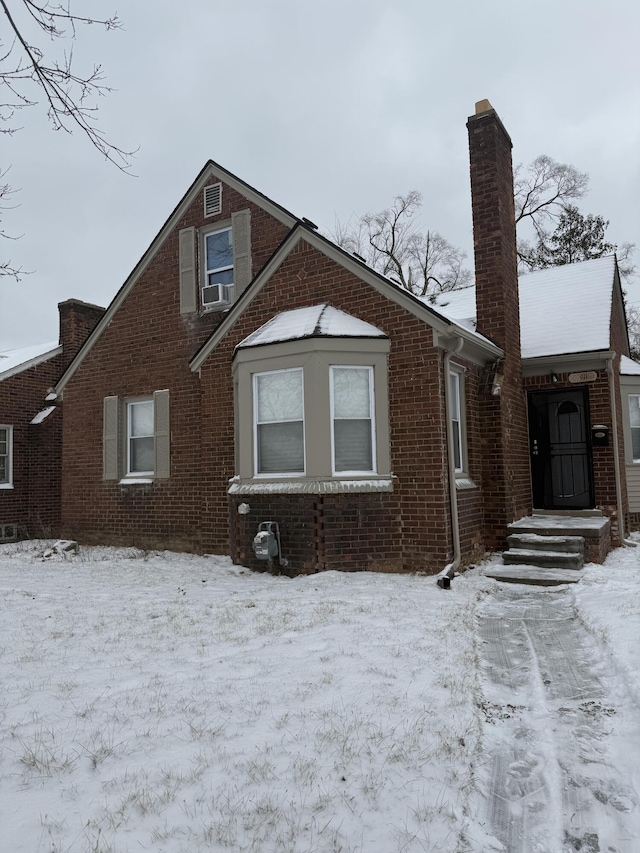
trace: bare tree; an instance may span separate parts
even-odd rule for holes
[[[128,169],[132,153],[110,142],[96,123],[97,113],[96,99],[110,91],[106,85],[100,64],[77,72],[74,61],[73,46],[79,26],[99,25],[108,31],[121,27],[117,16],[102,18],[75,14],[71,9],[71,0],[62,0],[56,3],[42,0],[0,0],[0,14],[4,21],[0,44],[0,133],[11,135],[21,128],[16,126],[17,113],[43,102],[53,129],[70,133],[78,129],[106,159],[123,171]],[[6,181],[6,167],[0,176],[0,211],[9,209],[7,202],[14,190]],[[19,276],[21,271],[8,262],[0,263],[0,275]],[[9,237],[4,231],[0,231],[0,236]]]
[[[567,205],[574,200],[582,198],[588,192],[589,182],[589,174],[578,171],[574,166],[557,162],[547,155],[540,155],[528,164],[519,164],[514,171],[514,194],[516,221],[518,227],[518,256],[522,272],[532,268],[530,259],[535,256],[541,243],[547,243],[550,235],[549,228],[557,225]],[[528,224],[532,228],[535,241],[533,245],[521,234]]]
[[[344,226],[337,222],[332,237],[338,245],[360,257],[370,266],[416,296],[427,297],[433,302],[438,294],[468,286],[471,282],[471,272],[464,267],[465,253],[451,244],[440,233],[421,229],[416,217],[423,201],[418,191],[411,191],[405,196],[400,195],[395,198],[392,206],[376,213],[369,213]]]

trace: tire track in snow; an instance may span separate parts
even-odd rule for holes
[[[637,826],[638,795],[629,782],[634,756],[629,754],[630,766],[625,772],[621,737],[640,745],[640,721],[618,721],[612,696],[625,689],[625,685],[611,683],[617,677],[609,670],[603,649],[576,618],[571,597],[566,588],[552,590],[506,586],[497,588],[480,603],[478,620],[484,692],[486,766],[480,773],[487,791],[487,819],[491,831],[509,853],[636,853],[640,848],[640,840],[634,835],[629,813],[634,812]]]

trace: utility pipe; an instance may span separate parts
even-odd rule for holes
[[[616,488],[616,495],[618,519],[618,529],[620,542],[626,545],[621,482],[621,473],[619,453],[618,431],[617,418],[616,389],[615,376],[613,364],[616,355],[614,352],[607,360],[607,372],[609,379],[610,398],[612,427],[612,432],[614,455],[614,464]]]
[[[461,351],[464,345],[464,340],[457,335],[455,346],[446,352],[443,361],[446,424],[448,459],[449,498],[453,545],[453,559],[451,563],[447,564],[437,577],[438,586],[449,587],[450,581],[461,562],[461,553],[457,494],[455,472],[454,440],[453,433],[450,373],[450,363],[453,356]]]

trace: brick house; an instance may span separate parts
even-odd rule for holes
[[[323,570],[438,571],[504,545],[507,524],[531,512],[533,504],[572,509],[566,482],[546,481],[548,465],[572,468],[583,506],[599,506],[620,521],[628,515],[619,375],[620,356],[629,356],[617,271],[612,261],[607,344],[594,359],[521,353],[511,142],[491,104],[482,101],[468,122],[476,278],[475,299],[470,311],[454,300],[437,307],[404,291],[320,235],[309,220],[300,219],[211,161],[194,181],[57,384],[56,391],[63,400],[62,527],[64,534],[82,541],[229,553],[237,563],[264,569],[252,547],[260,525],[280,543],[272,565],[293,574]],[[576,429],[572,412],[581,405],[583,443],[539,468],[530,453],[533,421],[560,411],[560,430]],[[553,395],[564,388],[578,397],[560,401]],[[617,403],[607,409],[612,389]]]
[[[60,528],[60,500],[62,441],[62,419],[55,394],[49,393],[73,358],[105,309],[74,299],[59,304],[60,335],[57,341],[0,353],[0,542],[30,536],[57,536]]]

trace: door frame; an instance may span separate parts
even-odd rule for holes
[[[553,501],[546,500],[545,478],[547,471],[541,464],[535,453],[534,441],[537,428],[535,421],[536,408],[534,404],[535,399],[547,398],[547,409],[553,398],[571,392],[581,392],[583,404],[585,440],[586,470],[588,480],[589,502],[588,507],[579,507],[586,509],[595,507],[595,488],[590,423],[591,425],[589,386],[578,386],[532,390],[528,391],[527,399],[529,434],[529,449],[531,469],[532,504],[535,509],[559,510],[572,509],[565,504],[560,505]],[[547,459],[550,464],[550,450]]]

